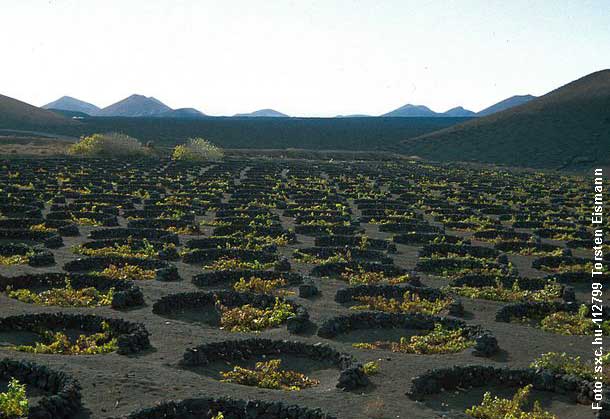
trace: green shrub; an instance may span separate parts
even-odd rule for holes
[[[532,387],[531,384],[518,390],[513,399],[504,399],[496,396],[492,396],[490,392],[486,392],[480,405],[473,406],[465,411],[471,417],[478,419],[556,419],[558,418],[549,412],[543,410],[538,401],[535,401],[531,412],[524,412],[523,407],[526,402]]]
[[[285,295],[290,294],[290,291],[278,289],[287,285],[286,280],[282,278],[266,280],[258,277],[252,276],[247,280],[243,277],[233,285],[233,289],[238,292],[251,292],[261,294],[268,294]]]
[[[96,220],[92,218],[82,217],[77,217],[73,215],[72,214],[71,219],[72,221],[79,225],[88,226],[98,226],[98,227],[103,225],[101,222]]]
[[[591,262],[583,264],[570,264],[562,263],[558,266],[554,267],[543,265],[541,265],[538,269],[548,272],[557,273],[580,272],[590,272],[593,268],[593,264]]]
[[[39,224],[31,225],[29,228],[30,231],[53,232],[57,232],[57,228],[55,228],[47,227],[45,223],[41,223]]]
[[[221,313],[220,326],[232,332],[241,332],[260,331],[269,328],[276,327],[283,323],[290,317],[295,315],[293,308],[289,303],[285,302],[278,298],[276,298],[273,308],[261,309],[248,304],[239,307],[229,308],[217,303]]]
[[[68,153],[72,155],[96,157],[137,157],[144,156],[149,154],[149,150],[142,145],[140,141],[127,135],[118,133],[108,133],[104,134],[94,134],[90,136],[83,137],[69,148]]]
[[[95,274],[108,277],[113,279],[130,280],[152,280],[156,278],[156,274],[154,270],[145,269],[139,266],[135,265],[126,264],[122,266],[119,266],[111,264],[100,272],[93,272]]]
[[[444,290],[452,292],[465,297],[471,298],[510,302],[519,301],[549,301],[561,297],[561,286],[557,284],[548,284],[542,290],[530,291],[521,289],[516,280],[511,288],[505,288],[499,280],[494,286],[474,287],[469,286],[451,287],[445,287]]]
[[[589,308],[584,304],[579,307],[578,313],[572,313],[561,311],[550,314],[543,318],[540,322],[541,329],[555,333],[566,335],[586,335],[591,334],[596,327],[596,324],[592,322],[589,316]],[[601,323],[600,326],[604,334],[606,335],[610,334],[610,321],[606,320]]]
[[[226,256],[216,260],[210,264],[203,267],[204,269],[213,270],[266,270],[271,269],[275,267],[275,262],[263,263],[257,260],[253,261],[243,261],[239,259]]]
[[[320,265],[320,264],[341,263],[345,263],[351,261],[351,252],[347,251],[348,252],[338,253],[327,258],[321,258],[314,255],[309,254],[302,252],[298,249],[293,251],[293,255],[299,262]]]
[[[9,298],[13,298],[25,303],[47,306],[76,307],[86,307],[107,306],[111,305],[114,294],[114,288],[109,289],[107,292],[101,292],[93,287],[74,289],[71,284],[70,280],[66,280],[64,288],[53,288],[39,293],[26,289],[13,290],[8,286],[6,292]]]
[[[10,419],[24,417],[28,415],[29,408],[26,393],[26,387],[24,384],[20,384],[16,378],[12,378],[9,383],[7,392],[0,393],[0,417]]]
[[[177,145],[174,149],[171,158],[175,160],[197,162],[206,161],[216,161],[222,159],[224,155],[222,149],[202,138],[190,138],[185,145]]]
[[[363,366],[363,370],[365,374],[369,376],[374,375],[379,373],[380,367],[379,363],[375,361],[369,361],[371,362],[366,362]]]
[[[39,354],[83,355],[88,355],[108,353],[118,350],[118,343],[117,339],[112,337],[108,323],[102,322],[102,332],[96,333],[89,335],[80,334],[73,344],[64,332],[58,332],[44,331],[40,333],[43,338],[43,342],[37,342],[33,345],[22,345],[10,347],[18,351]]]
[[[146,239],[143,240],[142,246],[138,247],[134,247],[132,240],[129,238],[128,243],[121,245],[117,244],[110,246],[94,249],[83,246],[78,246],[73,248],[74,253],[90,256],[107,256],[130,257],[144,259],[152,259],[158,257],[158,252],[152,244]],[[164,244],[164,249],[170,249],[175,248],[175,244],[171,243]]]
[[[369,285],[382,283],[386,283],[391,285],[395,285],[408,282],[412,279],[409,274],[387,277],[384,272],[368,272],[361,269],[355,270],[348,268],[341,274],[341,279],[347,282],[351,285],[359,285],[364,284]]]
[[[311,379],[303,374],[295,371],[285,370],[280,370],[281,361],[279,358],[265,362],[257,362],[254,369],[249,369],[237,366],[234,366],[233,370],[228,372],[222,372],[223,382],[227,382],[263,388],[284,390],[287,391],[297,391],[303,388],[314,386],[319,384],[318,380]]]
[[[594,370],[592,366],[581,361],[581,358],[577,356],[570,356],[565,353],[549,352],[543,354],[531,363],[529,367],[536,369],[545,369],[558,374],[571,374],[588,381],[592,381],[595,376]]]
[[[4,265],[6,266],[10,265],[27,264],[29,261],[29,257],[34,253],[32,252],[29,253],[25,255],[0,256],[0,265]]]
[[[416,335],[409,338],[402,337],[399,342],[378,341],[371,343],[359,343],[353,344],[354,347],[364,349],[381,349],[390,350],[394,352],[421,354],[440,354],[460,352],[474,345],[474,341],[467,339],[463,334],[463,329],[448,329],[437,323],[434,328],[430,333],[422,335]]]
[[[399,313],[404,312],[411,313],[436,314],[447,308],[451,304],[453,300],[449,298],[439,299],[433,301],[422,298],[417,294],[406,290],[403,296],[403,300],[399,301],[393,298],[388,298],[381,296],[362,296],[353,298],[357,301],[363,302],[363,305],[352,306],[352,309],[367,310],[374,310],[393,313]]]

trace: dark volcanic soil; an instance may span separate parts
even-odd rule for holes
[[[82,387],[84,410],[79,418],[102,418],[120,416],[165,400],[199,397],[224,396],[246,399],[280,400],[310,407],[319,407],[340,418],[359,419],[366,417],[424,419],[440,417],[449,410],[458,411],[480,402],[484,389],[476,389],[460,394],[440,394],[423,403],[410,400],[405,394],[412,378],[432,368],[476,363],[523,368],[543,352],[564,351],[587,359],[591,358],[590,338],[561,336],[530,327],[494,322],[495,311],[504,303],[463,299],[469,323],[481,325],[494,333],[503,351],[493,359],[475,358],[469,352],[447,355],[417,355],[355,349],[350,345],[355,339],[362,340],[362,332],[341,336],[334,340],[321,339],[314,334],[299,336],[291,335],[282,327],[255,334],[231,333],[200,321],[195,323],[193,315],[162,317],[152,313],[152,304],[161,297],[174,293],[201,290],[191,283],[190,278],[201,271],[201,267],[177,262],[183,281],[172,283],[141,280],[138,284],[145,294],[146,306],[121,312],[108,308],[82,309],[61,309],[65,312],[84,312],[144,323],[150,333],[152,349],[134,356],[122,356],[115,353],[95,356],[32,355],[0,348],[0,357],[31,360],[63,370],[78,379]],[[280,339],[296,339],[310,343],[325,342],[338,350],[351,353],[360,361],[380,360],[381,372],[372,377],[372,387],[359,392],[344,392],[333,387],[339,372],[335,369],[320,369],[306,362],[299,367],[313,371],[312,376],[321,380],[319,387],[296,392],[282,392],[219,382],[212,372],[182,369],[178,364],[186,349],[209,342],[256,336]],[[290,297],[308,309],[312,321],[319,325],[327,318],[341,314],[349,314],[350,310],[334,301],[335,290],[347,286],[344,282],[328,279],[314,279],[323,293],[320,297],[309,300]],[[0,275],[9,276],[31,272],[61,271],[63,263],[78,257],[70,251],[72,246],[85,242],[91,227],[81,227],[81,237],[64,238],[65,246],[53,251],[57,264],[49,268],[34,268],[27,266],[0,267]],[[562,419],[592,418],[589,407],[568,403],[559,396],[534,393],[546,406]],[[52,307],[46,308],[18,302],[1,294],[0,299],[0,316],[60,310]],[[396,264],[405,268],[414,268],[419,247],[398,245],[398,254],[393,255]],[[523,276],[541,276],[545,275],[529,267],[533,257],[511,257]],[[291,255],[293,248],[313,245],[312,237],[298,236],[299,243],[280,250],[283,255]],[[388,238],[391,234],[379,233],[377,226],[367,225],[367,234],[374,238]],[[437,286],[447,284],[446,280],[429,278],[423,275],[422,280],[426,285]],[[293,270],[307,273],[312,265],[298,264],[292,258]],[[394,332],[383,333],[376,331],[374,338],[397,339]],[[281,217],[284,227],[292,227],[290,218]],[[17,337],[0,335],[0,342],[11,341]],[[500,390],[501,394],[513,396],[513,391]],[[191,237],[181,236],[182,244]],[[371,410],[379,410],[378,414],[372,417]],[[120,218],[121,225],[126,226],[126,219]],[[585,298],[584,290],[577,296]],[[212,212],[205,219],[214,218]],[[359,215],[354,205],[355,216]]]

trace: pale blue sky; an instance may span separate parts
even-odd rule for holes
[[[104,107],[133,93],[154,96],[172,107],[195,107],[210,115],[227,115],[271,107],[291,115],[316,116],[359,113],[380,114],[407,103],[424,104],[439,112],[460,105],[476,111],[511,95],[528,93],[539,95],[594,71],[610,67],[610,3],[606,1],[522,1],[410,1],[350,1],[346,0],[298,1],[248,0],[233,1],[157,0],[2,0],[0,34],[2,61],[0,68],[0,93],[40,106],[66,94]]]

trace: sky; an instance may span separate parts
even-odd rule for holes
[[[541,95],[599,69],[610,68],[610,6],[607,1],[564,0],[464,0],[458,1],[384,0],[293,0],[0,0],[0,42],[3,60],[0,66],[0,93],[39,106],[67,95],[104,107],[135,93],[155,97],[173,108],[194,107],[209,115],[230,115],[269,107],[293,116],[329,116],[352,114],[380,115],[407,103],[425,105],[440,113],[458,105],[476,111],[515,94]]]

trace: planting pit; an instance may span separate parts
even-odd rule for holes
[[[470,240],[462,237],[455,236],[435,233],[409,232],[407,233],[394,235],[392,239],[394,243],[415,246],[430,244],[436,241],[452,244],[470,244]]]
[[[415,313],[411,314],[395,313],[361,312],[349,315],[334,317],[324,322],[318,330],[318,336],[352,344],[363,349],[382,349],[396,352],[419,353],[448,353],[459,352],[470,347],[474,348],[473,354],[479,356],[492,356],[499,350],[496,338],[488,331],[484,330],[479,326],[471,326],[460,320]],[[451,348],[445,349],[435,347],[434,343],[427,347],[419,346],[408,348],[399,348],[397,344],[405,337],[407,341],[413,336],[425,336],[434,331],[438,326],[447,331],[460,331],[461,333],[448,339],[456,345],[456,349]],[[361,344],[368,344],[373,346],[369,347]]]
[[[209,237],[193,239],[188,240],[185,244],[185,251],[200,249],[238,248],[252,248],[271,253],[277,252],[277,245],[268,243],[264,238],[248,238],[246,241],[243,237],[235,236],[216,236],[212,237]]]
[[[212,248],[208,249],[194,249],[189,251],[183,255],[183,262],[191,264],[211,264],[220,259],[238,259],[245,262],[255,262],[257,261],[262,264],[276,263],[279,259],[278,255],[264,251],[234,248],[227,248],[221,249]]]
[[[40,246],[33,246],[23,243],[0,243],[0,265],[24,265],[26,264],[33,267],[47,266],[55,264],[55,260],[53,254],[49,251]]]
[[[316,236],[314,242],[317,247],[337,247],[348,246],[381,251],[386,251],[389,253],[396,253],[396,245],[386,240],[380,239],[375,239],[364,236],[340,235],[328,235],[324,236]]]
[[[339,258],[350,261],[360,261],[373,262],[383,264],[392,264],[394,260],[384,252],[376,250],[366,249],[361,249],[357,247],[309,247],[296,249],[293,256],[296,260],[308,263],[317,263],[324,260],[335,258]]]
[[[177,260],[179,257],[175,244],[161,241],[154,241],[146,239],[120,238],[114,239],[98,240],[86,242],[75,249],[75,253],[87,256],[107,256],[109,255],[123,257],[134,257],[146,259],[151,258],[157,258],[163,260]]]
[[[75,296],[62,298],[65,304],[58,304],[65,307],[96,306],[99,299],[96,294],[103,294],[112,308],[119,309],[143,305],[145,300],[140,289],[130,281],[119,280],[93,275],[88,275],[56,273],[47,273],[45,274],[29,274],[8,278],[0,277],[0,291],[6,292],[10,298],[38,305],[57,305],[48,303],[34,301],[31,294],[19,297],[20,293],[31,291],[44,301],[52,301],[52,296],[44,296],[50,292],[66,290],[68,280],[71,288],[76,292],[86,290],[84,296],[79,299],[82,305],[74,304],[69,304],[69,301],[76,299]],[[112,289],[111,298],[107,297]],[[83,305],[82,301],[91,303]]]
[[[62,419],[71,419],[81,410],[81,394],[78,382],[63,372],[57,371],[44,366],[24,361],[17,361],[6,358],[0,361],[0,393],[5,392],[11,379],[17,379],[19,383],[26,386],[26,395],[28,402],[29,412],[28,417],[35,419],[51,418]]]
[[[494,248],[503,252],[528,256],[549,256],[556,255],[557,253],[561,254],[563,248],[559,246],[545,243],[540,243],[528,241],[506,241],[504,242],[499,242],[494,245]]]
[[[532,261],[532,268],[548,272],[559,273],[581,271],[589,271],[592,264],[591,260],[584,258],[569,256],[544,256],[536,259]]]
[[[141,229],[160,229],[177,234],[196,235],[200,234],[200,230],[199,226],[190,221],[174,219],[156,218],[150,219],[136,219],[128,221],[128,228]]]
[[[475,274],[479,273],[484,274],[490,272],[495,272],[507,275],[514,273],[514,270],[509,268],[507,264],[491,261],[486,259],[470,258],[449,257],[447,258],[425,258],[420,260],[415,266],[415,270],[431,275],[451,278],[467,274]]]
[[[193,276],[192,281],[197,287],[212,287],[219,288],[232,287],[243,278],[246,280],[253,278],[260,278],[264,280],[277,281],[282,281],[286,283],[279,288],[297,286],[303,283],[303,277],[300,273],[274,271],[254,270],[219,270],[201,273]]]
[[[153,313],[178,320],[217,327],[225,327],[231,331],[257,331],[286,324],[289,333],[300,333],[310,325],[309,316],[306,309],[291,301],[280,297],[264,294],[243,293],[225,290],[211,292],[197,292],[174,294],[162,298],[153,305]],[[226,324],[223,320],[223,315],[241,308],[249,308],[255,310],[260,310],[266,313],[254,313],[238,318],[253,319],[260,319],[263,315],[269,317],[270,322],[260,329],[256,328],[257,322],[253,323],[254,328],[248,326],[233,323],[234,318],[228,318]],[[281,310],[285,315],[276,314],[276,310]]]
[[[180,243],[177,235],[162,229],[150,228],[114,228],[112,229],[97,229],[90,232],[88,237],[95,240],[114,239],[127,239],[131,237],[133,239],[146,239],[155,241],[159,241],[167,243],[172,243],[176,245]]]
[[[82,345],[78,344],[77,339],[82,335],[90,337],[95,334],[103,334],[95,342],[90,354],[112,352],[116,352],[123,355],[140,352],[150,347],[148,333],[144,325],[125,321],[121,319],[101,317],[96,315],[53,313],[26,314],[22,315],[0,318],[0,346],[24,352],[73,354],[71,350],[62,349],[59,353],[54,348],[58,345],[52,345],[51,349],[34,349],[38,343],[50,344],[50,336],[43,336],[47,333],[63,333],[72,345],[76,345],[83,349]],[[101,348],[99,352],[95,351],[95,347]],[[60,344],[61,349],[66,347]],[[100,346],[108,344],[104,348]]]
[[[425,222],[398,223],[390,222],[392,223],[380,224],[379,227],[379,232],[396,233],[409,233],[413,232],[418,233],[425,233],[443,234],[444,230],[436,226],[431,225]]]
[[[404,269],[392,264],[383,264],[368,262],[330,262],[318,265],[312,268],[310,272],[310,275],[318,277],[330,277],[335,278],[340,277],[343,273],[351,271],[356,272],[373,272],[382,273],[388,277],[400,276],[408,272]]]
[[[526,300],[539,301],[550,301],[562,298],[567,302],[575,300],[574,289],[549,279],[533,278],[523,278],[515,276],[480,275],[465,275],[451,280],[449,286],[443,289],[448,292],[464,296],[470,298],[477,298],[498,301],[522,301]]]
[[[213,399],[209,398],[196,398],[184,400],[163,402],[152,408],[146,408],[128,415],[123,419],[183,419],[187,418],[198,419],[214,419],[220,411],[226,419],[288,419],[297,418],[320,419],[336,419],[335,417],[325,413],[320,409],[314,409],[273,401],[249,400],[239,400],[228,398]]]
[[[253,338],[249,339],[217,342],[206,344],[187,350],[179,364],[183,367],[216,379],[222,378],[222,373],[232,369],[235,365],[250,369],[258,362],[274,359],[282,359],[282,368],[300,372],[320,383],[307,389],[325,391],[335,387],[349,390],[368,385],[368,379],[364,374],[361,365],[357,363],[351,355],[339,352],[327,345],[315,345],[296,341],[276,340]],[[341,371],[337,381],[337,370]]]
[[[481,241],[494,242],[505,241],[530,241],[535,238],[532,234],[523,232],[519,232],[511,230],[497,229],[489,229],[485,230],[478,231],[473,234],[472,238]]]
[[[420,312],[430,314],[446,313],[455,316],[462,316],[464,311],[461,301],[454,299],[439,289],[428,287],[418,287],[407,284],[401,286],[391,285],[361,285],[340,289],[335,293],[335,301],[354,309],[370,310],[390,312]],[[410,304],[403,306],[406,301],[405,296],[409,297]]]
[[[431,409],[439,413],[443,412],[451,417],[462,418],[471,417],[464,414],[464,410],[480,403],[483,393],[487,391],[505,398],[512,398],[518,388],[532,384],[529,400],[540,400],[543,408],[557,414],[562,418],[577,419],[594,416],[590,408],[593,383],[579,379],[572,375],[555,374],[545,370],[497,368],[492,366],[468,365],[430,370],[423,375],[413,378],[407,394],[411,399],[422,402]],[[590,406],[578,405],[577,403]]]
[[[155,279],[159,281],[176,281],[181,279],[175,266],[167,262],[153,259],[145,259],[111,256],[97,256],[95,257],[81,258],[68,262],[64,265],[63,269],[69,272],[90,273],[94,272],[101,275],[117,279],[132,280],[150,280]]]
[[[495,260],[500,255],[499,251],[491,248],[485,247],[456,244],[444,243],[437,244],[425,244],[419,252],[419,256],[423,258],[435,257],[440,258],[444,258],[452,255],[465,257],[469,256],[475,258]]]
[[[603,322],[597,325],[591,321],[590,317],[591,305],[580,304],[573,302],[557,302],[529,302],[509,304],[504,306],[497,311],[496,316],[496,321],[522,324],[540,328],[551,333],[556,333],[564,335],[592,335],[594,327],[601,327],[606,335],[610,334],[610,314],[606,310],[599,318]]]
[[[79,232],[78,227],[70,220],[51,219],[27,218],[9,218],[5,219],[0,219],[0,229],[23,230],[34,232],[39,232],[56,233],[62,236],[78,236]],[[24,238],[28,239],[28,234],[24,231]]]
[[[50,220],[68,220],[78,225],[91,226],[115,227],[119,225],[116,215],[101,212],[81,211],[59,211],[57,212],[51,212],[46,216]]]
[[[481,403],[484,397],[485,393],[489,392],[494,396],[504,399],[513,399],[517,390],[521,387],[517,386],[507,388],[490,385],[483,388],[479,387],[453,392],[446,392],[441,395],[434,395],[430,396],[422,403],[428,408],[432,410],[439,416],[444,415],[453,419],[470,419],[473,417],[466,415],[465,410]],[[543,410],[555,414],[557,418],[566,419],[578,419],[595,418],[594,414],[591,413],[591,409],[586,406],[576,404],[568,395],[534,389],[529,392],[527,400],[524,406],[524,411],[531,411],[533,402],[538,401]]]
[[[62,237],[57,232],[43,231],[35,231],[28,229],[0,229],[0,239],[1,241],[31,244],[41,244],[48,248],[53,249],[61,247],[64,245]]]

